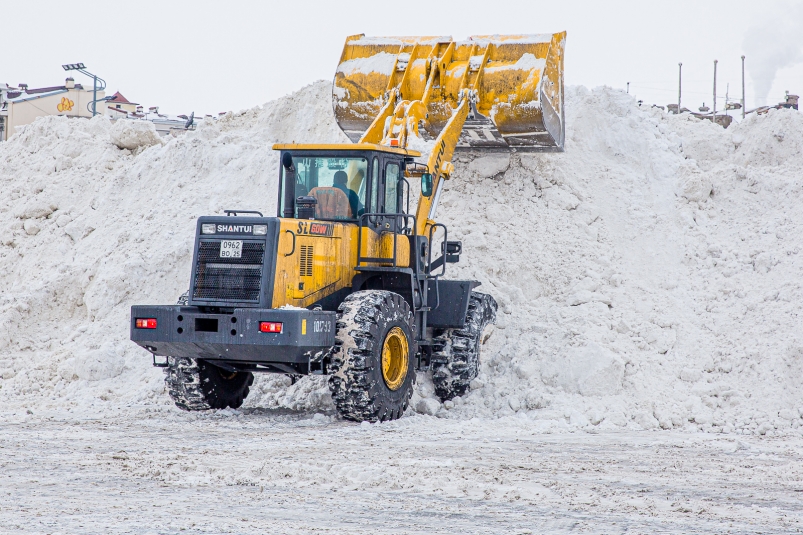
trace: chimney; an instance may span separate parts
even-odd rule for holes
[[[19,89],[23,92],[27,92],[28,84],[26,83],[20,83],[19,85]]]
[[[74,89],[75,87],[75,83],[73,78],[72,77],[68,77],[65,81],[65,88],[68,89]]]

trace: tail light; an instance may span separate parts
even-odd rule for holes
[[[283,325],[281,322],[266,322],[262,321],[264,322],[260,322],[260,331],[264,333],[281,333]]]
[[[154,318],[137,318],[135,324],[136,328],[141,329],[157,329],[157,320]]]

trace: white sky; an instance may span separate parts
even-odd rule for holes
[[[766,102],[756,102],[751,75],[751,56],[773,57],[769,48],[779,44],[773,28],[787,24],[785,59],[803,47],[803,23],[788,13],[803,13],[803,2],[738,0],[675,1],[463,0],[448,2],[432,0],[365,1],[145,0],[118,2],[88,0],[81,2],[26,0],[3,4],[3,31],[0,35],[0,81],[13,85],[23,82],[33,87],[60,85],[65,77],[62,63],[84,62],[89,70],[108,80],[109,95],[118,89],[130,100],[171,113],[213,114],[260,105],[318,79],[332,79],[346,35],[451,35],[458,39],[475,34],[568,32],[565,71],[566,84],[603,85],[624,88],[631,81],[630,92],[650,103],[677,102],[677,62],[683,61],[683,105],[693,109],[712,100],[713,59],[718,59],[718,109],[723,108],[726,84],[730,83],[730,98],[741,98],[740,58],[747,33],[763,36],[752,41],[769,46],[747,55],[747,104],[749,109]],[[803,61],[778,70],[766,101],[777,104],[786,90],[803,95]],[[75,81],[90,86],[90,80],[78,73]]]

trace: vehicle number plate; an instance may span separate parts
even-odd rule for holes
[[[220,247],[220,258],[242,258],[242,246],[243,242],[240,240],[222,240]]]

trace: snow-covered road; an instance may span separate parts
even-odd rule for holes
[[[541,422],[526,418],[455,421],[418,415],[379,425],[356,425],[325,416],[254,409],[197,415],[163,407],[139,407],[91,416],[89,412],[37,414],[7,412],[0,417],[0,533],[8,533],[414,533],[794,533],[803,529],[803,439],[665,432],[547,433]]]

